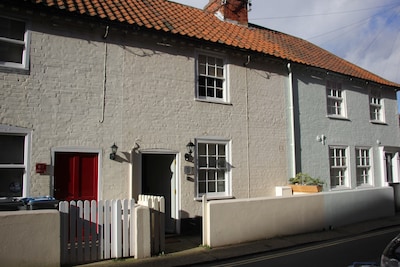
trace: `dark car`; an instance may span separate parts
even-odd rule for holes
[[[400,267],[400,234],[399,234],[390,242],[384,250],[381,257],[381,267]]]

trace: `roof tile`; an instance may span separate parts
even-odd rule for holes
[[[30,0],[35,4],[42,4],[49,7],[55,7],[72,13],[85,14],[105,20],[117,20],[121,23],[135,24],[160,31],[169,32],[198,39],[226,45],[277,57],[282,59],[339,73],[357,78],[363,79],[394,87],[400,87],[400,85],[386,80],[351,63],[319,47],[299,38],[268,29],[249,27],[219,20],[216,16],[203,10],[164,0]]]

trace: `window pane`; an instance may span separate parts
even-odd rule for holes
[[[204,170],[199,170],[199,176],[198,177],[199,181],[205,181],[206,179],[206,171]]]
[[[209,157],[209,167],[212,168],[216,168],[217,166],[217,162],[216,157]]]
[[[22,189],[23,179],[24,169],[0,169],[0,197],[17,197],[22,196]]]
[[[216,87],[222,89],[223,87],[223,80],[219,79],[216,79]]]
[[[221,168],[226,168],[226,159],[223,157],[219,157],[218,160],[218,166],[216,167]]]
[[[217,180],[219,180],[220,181],[225,179],[225,171],[223,170],[218,170],[217,175]]]
[[[207,96],[210,97],[214,97],[214,88],[207,88]]]
[[[206,78],[207,83],[207,87],[214,87],[214,82],[215,80],[211,78]]]
[[[25,48],[21,45],[12,44],[4,42],[0,42],[0,61],[7,62],[22,63],[23,54],[23,50]]]
[[[200,156],[202,157],[199,157],[198,163],[200,168],[205,167],[207,167],[207,157],[206,157]]]
[[[218,154],[221,156],[225,156],[226,154],[225,149],[225,145],[221,144],[219,144],[218,147]]]
[[[24,164],[24,144],[25,138],[24,136],[6,135],[0,135],[0,149],[4,153],[0,153],[0,164]]]
[[[199,55],[198,58],[199,63],[201,63],[205,64],[206,62],[206,56],[202,55]]]
[[[199,74],[202,75],[206,75],[206,65],[202,64],[199,64]]]
[[[220,181],[218,182],[217,183],[217,191],[220,192],[225,192],[225,183],[224,181]]]
[[[206,155],[206,144],[202,143],[198,143],[197,145],[198,147],[198,154],[201,155]]]
[[[214,144],[209,144],[209,149],[208,154],[211,155],[216,155],[216,145]]]
[[[216,189],[215,182],[209,182],[208,185],[208,192],[213,193],[211,192],[216,192]]]
[[[204,86],[200,86],[199,89],[199,96],[206,96],[206,90]]]
[[[198,191],[199,189],[199,193],[202,194],[206,193],[206,183],[204,182],[199,182],[198,187],[199,185]]]
[[[199,79],[199,86],[205,86],[206,84],[206,77],[204,76],[200,76]]]
[[[215,66],[210,66],[209,64],[208,69],[208,75],[211,76],[216,76]]]
[[[222,78],[224,76],[223,73],[223,68],[218,68],[217,71],[217,76],[218,78]]]
[[[212,65],[216,65],[216,58],[214,57],[209,56],[207,57],[208,59],[208,64]]]
[[[24,22],[12,20],[0,17],[0,36],[16,40],[24,40],[25,28],[25,24]]]
[[[223,91],[218,89],[216,91],[216,97],[219,98],[223,98]]]
[[[207,172],[208,178],[207,176],[208,180],[209,181],[215,181],[216,179],[215,174],[216,174],[215,170],[208,170]]]

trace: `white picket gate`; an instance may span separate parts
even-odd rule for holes
[[[135,217],[135,200],[126,200],[84,201],[60,201],[59,208],[61,219],[61,264],[78,264],[113,258],[133,257],[135,249],[134,227]]]
[[[151,251],[152,255],[157,255],[165,252],[165,198],[161,196],[143,195],[138,195],[138,204],[145,206],[150,208],[151,234]]]

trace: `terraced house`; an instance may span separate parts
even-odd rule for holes
[[[0,142],[3,152],[0,157],[0,195],[6,197],[51,195],[59,199],[96,199],[135,198],[140,194],[164,195],[166,199],[166,229],[170,232],[179,232],[201,215],[201,197],[206,194],[208,199],[245,198],[275,195],[275,187],[287,184],[288,179],[298,172],[306,172],[325,181],[324,190],[358,189],[362,187],[380,187],[399,180],[399,155],[400,147],[396,95],[399,85],[381,78],[330,53],[304,40],[247,23],[248,0],[213,0],[202,10],[164,0],[0,0]]]

